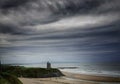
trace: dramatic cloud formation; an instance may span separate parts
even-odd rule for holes
[[[55,61],[64,61],[71,62],[69,61],[84,62],[119,62],[120,60],[120,27],[120,4],[119,6],[120,1],[118,0],[74,0],[76,1],[70,0],[19,0],[21,1],[15,0],[0,0],[0,59],[4,60],[7,63],[11,63],[30,62],[32,59],[32,62],[37,62],[50,60]],[[26,59],[22,59],[25,58],[26,56]]]

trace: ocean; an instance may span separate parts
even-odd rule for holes
[[[120,64],[105,63],[74,63],[76,62],[72,63],[66,63],[60,62],[58,63],[51,63],[51,67],[53,68],[57,68],[62,71],[74,73],[81,74],[85,74],[89,75],[90,73],[90,75],[105,76],[116,77],[120,77]],[[14,64],[16,67],[16,65],[28,67],[37,67],[46,68],[46,63],[28,63],[24,64]]]

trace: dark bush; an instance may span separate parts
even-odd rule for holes
[[[22,82],[16,77],[10,74],[3,72],[1,73],[0,74],[1,78],[0,79],[0,83],[3,84],[22,84]]]

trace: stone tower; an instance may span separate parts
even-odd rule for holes
[[[50,69],[51,67],[51,63],[49,62],[47,62],[47,69]]]

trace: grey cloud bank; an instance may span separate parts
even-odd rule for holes
[[[72,61],[77,62],[116,62],[116,63],[120,62],[120,21],[120,7],[119,5],[120,1],[118,0],[75,0],[77,1],[69,0],[19,0],[21,1],[15,0],[0,0],[0,59],[5,61],[7,63],[26,62],[30,62],[32,59],[32,62],[37,62],[50,60],[55,61],[64,61],[68,62]],[[23,58],[25,57],[26,59]]]

